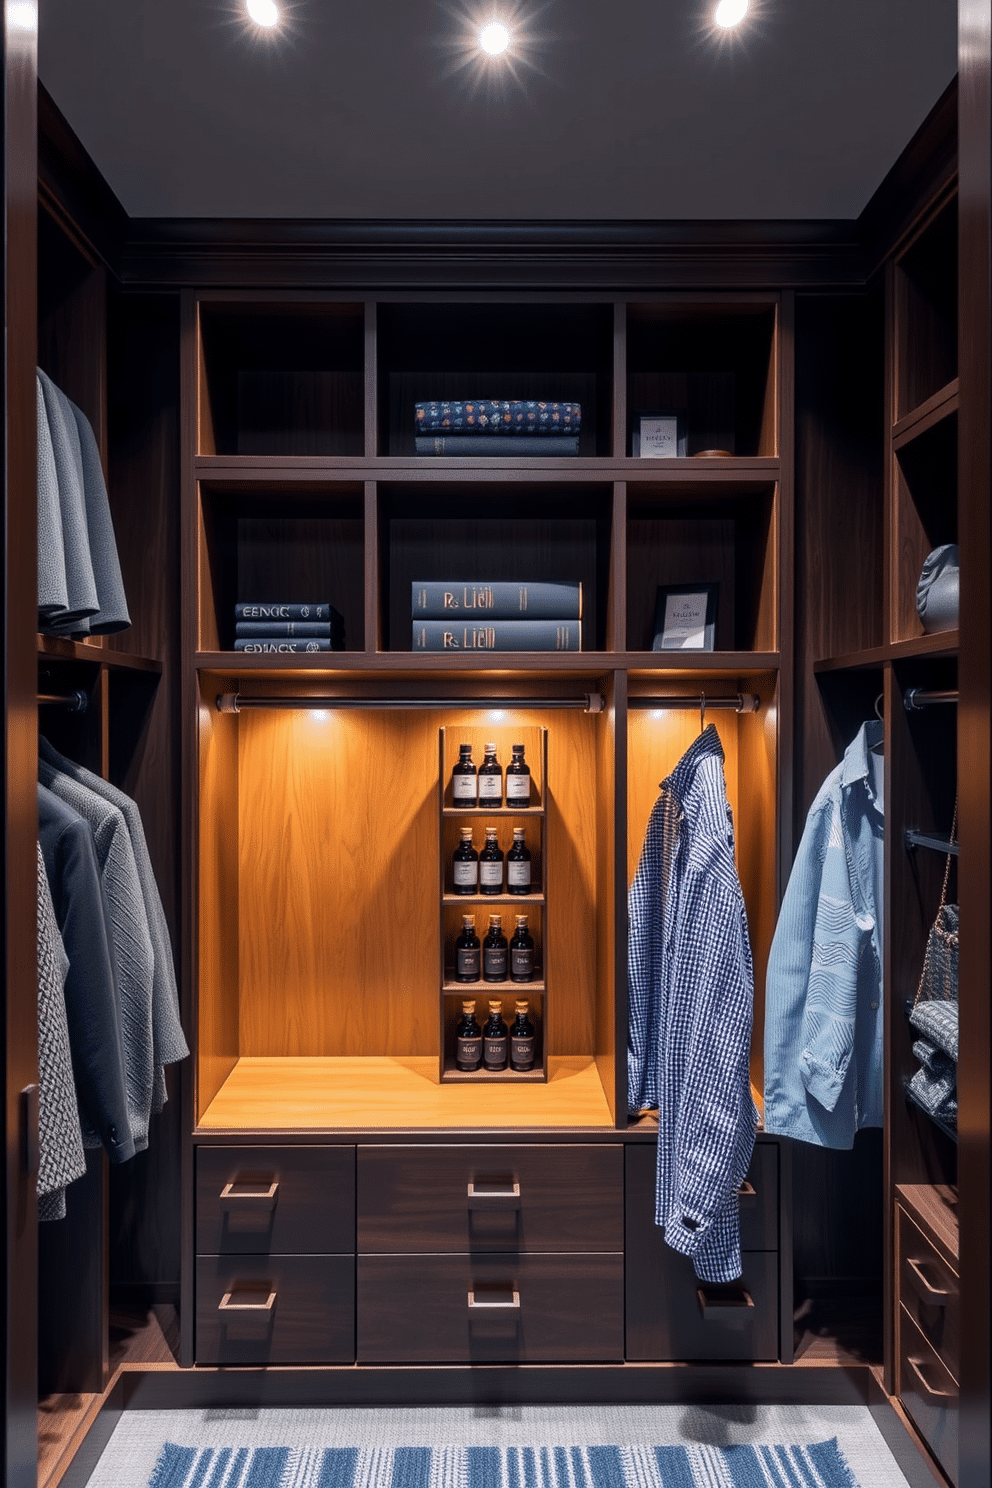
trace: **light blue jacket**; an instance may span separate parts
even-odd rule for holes
[[[884,823],[881,761],[870,752],[883,738],[883,724],[873,721],[862,726],[838,768],[825,781],[811,807],[783,903],[769,958],[765,1004],[765,1130],[830,1148],[849,1149],[859,1128],[884,1124],[881,906],[880,902]]]

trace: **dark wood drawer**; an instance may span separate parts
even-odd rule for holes
[[[355,1256],[318,1255],[253,1257],[198,1256],[196,1266],[196,1361],[200,1364],[309,1364],[348,1362],[354,1359],[354,1314]]]
[[[747,1177],[740,1194],[741,1247],[743,1251],[778,1250],[779,1145],[773,1142],[758,1142],[755,1147]],[[633,1231],[648,1226],[660,1235],[654,1223],[656,1174],[656,1144],[629,1144],[626,1154],[626,1221],[628,1244]]]
[[[960,1329],[959,1280],[954,1270],[901,1206],[897,1206],[897,1234],[899,1274],[899,1299],[939,1358],[957,1381],[959,1375]]]
[[[900,1401],[952,1481],[958,1482],[958,1386],[904,1308],[899,1308],[900,1349],[898,1390]]]
[[[358,1256],[358,1363],[621,1361],[623,1356],[623,1259],[621,1255],[406,1255]]]
[[[778,1255],[768,1251],[743,1253],[743,1274],[739,1282],[727,1285],[713,1285],[697,1280],[690,1260],[666,1248],[658,1230],[657,1252],[646,1266],[643,1251],[627,1255],[626,1286],[626,1356],[627,1360],[768,1362],[778,1358]]]
[[[619,1145],[590,1145],[481,1147],[453,1146],[360,1147],[358,1155],[358,1250],[364,1253],[422,1252],[437,1253],[494,1252],[609,1252],[623,1249],[623,1148]]]
[[[304,1254],[354,1252],[355,1246],[355,1147],[200,1147],[197,1152],[196,1250],[201,1254]]]

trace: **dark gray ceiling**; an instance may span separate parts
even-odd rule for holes
[[[717,0],[480,0],[479,4],[425,0],[278,0],[292,14],[283,33],[263,39],[244,19],[244,0],[40,0],[40,73],[43,81],[131,216],[306,216],[336,218],[855,218],[956,71],[956,0],[759,0],[732,42],[706,24]],[[470,46],[472,15],[511,17],[523,59],[481,68]]]

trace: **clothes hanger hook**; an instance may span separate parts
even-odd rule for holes
[[[874,711],[878,720],[884,722],[883,703],[885,694],[880,692],[876,698],[874,704]]]
[[[700,733],[705,732],[706,722],[706,706],[705,693],[701,691],[700,698]]]

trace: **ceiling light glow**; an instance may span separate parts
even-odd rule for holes
[[[510,42],[510,34],[508,30],[502,23],[494,21],[486,25],[479,33],[479,41],[484,51],[492,55],[498,55],[506,50]]]
[[[258,25],[268,28],[275,26],[279,20],[279,11],[273,0],[247,0],[247,8],[249,16]]]
[[[726,29],[737,25],[747,13],[749,0],[719,0],[714,16],[715,23],[719,26]]]

